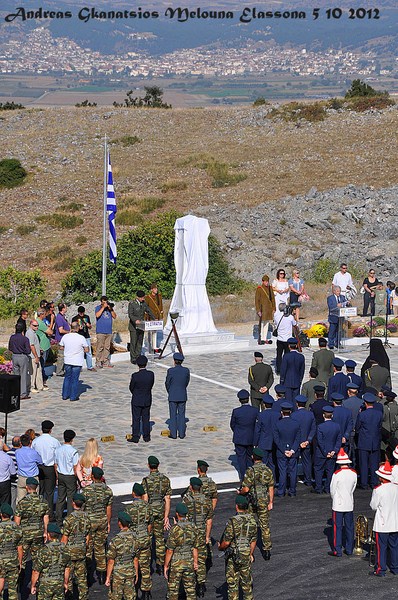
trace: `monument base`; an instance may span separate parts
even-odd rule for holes
[[[182,334],[178,332],[181,345],[184,355],[188,355],[206,353],[219,353],[231,351],[249,350],[251,346],[251,340],[246,338],[236,337],[233,332],[220,330],[215,333]],[[177,350],[174,336],[172,336],[166,349],[165,354],[169,351],[173,352]]]

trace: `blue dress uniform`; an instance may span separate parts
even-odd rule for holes
[[[187,389],[190,379],[190,372],[188,368],[184,367],[180,364],[175,364],[177,365],[169,369],[168,368],[165,384],[168,394],[169,408],[170,416],[169,427],[170,433],[169,437],[176,438],[178,434],[181,439],[185,438],[186,432],[185,410],[187,399]],[[183,361],[185,357],[180,353],[174,353],[173,357],[175,361]]]
[[[376,398],[373,394],[365,393],[363,399],[367,404],[367,408],[358,414],[355,429],[358,436],[358,447],[360,480],[359,488],[366,489],[368,488],[369,469],[370,471],[370,483],[372,488],[376,486],[378,482],[377,477],[375,472],[379,466],[380,458],[381,431],[383,414],[372,406],[376,403]]]
[[[333,366],[334,366],[340,370],[336,371],[333,376],[329,379],[328,386],[328,400],[331,400],[331,393],[338,393],[342,394],[344,399],[347,395],[347,383],[349,383],[349,377],[342,372],[341,373],[341,369],[345,363],[342,360],[336,357],[332,362]]]
[[[254,438],[255,426],[259,413],[258,409],[248,404],[250,395],[248,391],[244,390],[240,390],[237,395],[240,400],[246,402],[241,406],[233,410],[230,422],[230,427],[233,432],[233,442],[235,446],[235,452],[237,456],[239,477],[242,482],[248,467],[252,466],[252,453],[254,442]]]
[[[289,416],[282,416],[282,418],[276,422],[274,430],[274,439],[276,446],[276,453],[279,472],[279,480],[277,496],[284,496],[286,492],[287,482],[287,478],[289,478],[289,487],[288,492],[289,496],[296,496],[297,472],[297,462],[299,446],[301,439],[300,426],[298,422],[294,420]],[[281,406],[282,410],[292,410],[290,402],[284,402]],[[295,453],[290,457],[285,456],[285,452],[291,450]]]
[[[324,398],[316,400],[310,407],[310,411],[314,414],[315,421],[317,426],[324,422],[323,414],[324,410],[323,411],[324,406],[327,406],[332,407],[332,403],[324,399],[326,398]]]
[[[346,369],[352,369],[349,371],[347,370],[347,376],[349,379],[350,383],[353,383],[358,385],[358,396],[361,396],[363,392],[363,381],[361,376],[356,374],[353,370],[357,366],[356,362],[350,359],[345,362]]]
[[[306,409],[305,406],[307,399],[305,396],[300,395],[295,397],[298,405],[298,410],[293,413],[291,418],[299,423],[301,435],[300,436],[300,444],[307,441],[310,443],[304,448],[300,448],[300,453],[304,476],[304,484],[311,487],[312,481],[312,471],[311,448],[312,441],[316,432],[316,425],[313,413]]]
[[[340,425],[340,429],[341,437],[346,440],[341,446],[347,449],[354,427],[351,411],[347,408],[341,405],[335,405],[333,415],[333,421]],[[337,400],[337,402],[341,402],[343,399],[343,394],[333,393],[332,400]]]
[[[272,471],[275,480],[275,467],[272,454],[273,446],[273,432],[276,421],[279,419],[280,415],[271,408],[274,404],[274,400],[270,394],[267,393],[263,395],[263,402],[266,408],[261,412],[258,415],[255,427],[254,442],[254,446],[260,447],[263,452],[263,463],[267,465]]]
[[[290,401],[295,407],[294,399],[300,392],[302,381],[304,376],[305,366],[305,358],[302,354],[291,348],[291,351],[283,356],[280,373],[280,383],[284,385],[286,389],[285,396],[287,401]],[[289,338],[288,342],[289,346],[297,344],[297,340],[294,338]]]
[[[272,406],[272,410],[275,411],[280,417],[280,410],[281,410],[280,406],[282,402],[286,401],[285,395],[286,391],[286,387],[282,384],[278,384],[274,386],[274,390],[277,395],[282,397],[277,397]]]
[[[317,429],[317,440],[314,459],[315,493],[322,493],[322,480],[324,472],[326,473],[324,492],[330,493],[330,483],[334,470],[338,452],[341,446],[341,441],[340,426],[332,421],[328,417],[324,422],[319,425]],[[333,414],[334,408],[324,405],[324,411],[328,414]],[[334,453],[333,457],[326,456],[333,451]]]

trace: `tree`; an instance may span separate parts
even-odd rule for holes
[[[23,183],[24,180],[27,175],[26,170],[22,166],[19,160],[15,159],[4,159],[0,161],[0,187],[13,188]]]
[[[15,315],[23,308],[32,308],[37,307],[39,300],[43,297],[46,287],[46,283],[42,278],[39,268],[29,272],[20,271],[11,266],[0,271],[0,317],[3,318]]]
[[[108,261],[107,270],[107,295],[114,300],[125,300],[134,297],[137,289],[148,289],[153,281],[157,282],[165,298],[171,298],[175,287],[174,242],[175,238],[174,223],[179,214],[173,211],[161,215],[156,221],[148,221],[118,239],[118,257],[116,266]],[[74,262],[71,272],[63,282],[63,293],[65,297],[76,302],[84,302],[97,299],[101,296],[101,270],[102,266],[101,251],[94,251]],[[219,294],[236,289],[238,282],[223,255],[218,242],[214,237],[209,237],[209,271],[207,285],[209,294]]]
[[[373,88],[369,85],[359,79],[357,79],[352,81],[351,86],[347,92],[346,91],[345,98],[347,99],[359,97],[370,97],[382,95],[388,95],[387,92],[378,91]]]
[[[171,104],[163,103],[163,90],[157,86],[144,86],[145,93],[145,97],[133,97],[133,90],[129,90],[126,94],[127,97],[125,98],[124,103],[120,104],[116,102],[112,102],[115,107],[135,107],[158,108],[163,108],[165,109],[172,108]]]

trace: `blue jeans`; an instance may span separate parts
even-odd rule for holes
[[[86,338],[86,345],[87,345],[89,349],[89,353],[85,353],[85,357],[87,366],[87,369],[92,369],[93,367],[92,355],[91,344],[91,340],[90,338]]]
[[[62,398],[67,399],[76,400],[78,397],[78,393],[79,377],[81,370],[81,366],[70,365],[64,364],[65,373],[62,390]]]

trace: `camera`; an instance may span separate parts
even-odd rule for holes
[[[111,302],[108,302],[108,307],[112,310],[114,308],[115,304]]]
[[[301,307],[301,303],[299,302],[293,302],[286,306],[283,312],[285,317],[291,315],[296,308],[300,308]]]

